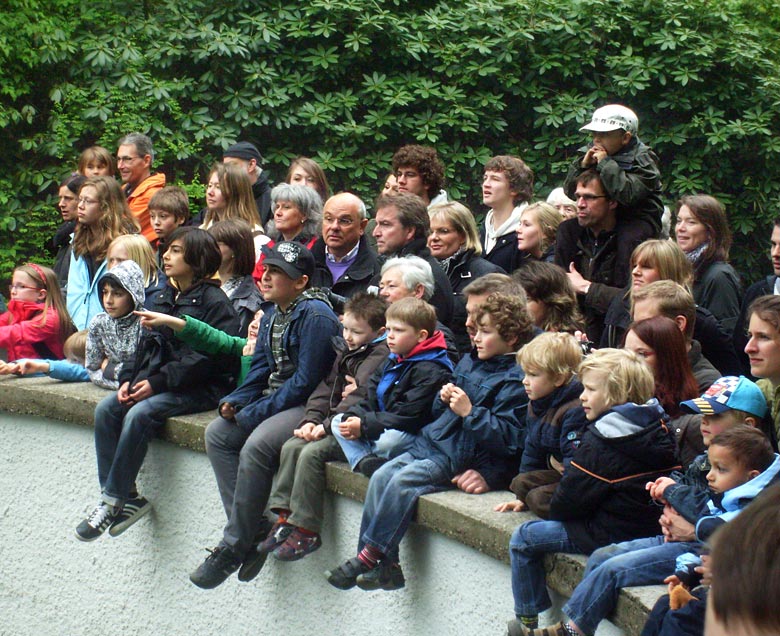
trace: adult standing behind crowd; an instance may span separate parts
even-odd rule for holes
[[[561,222],[562,218],[558,211],[552,206],[544,202],[536,202],[527,206],[522,212],[519,223],[516,229],[517,248],[522,253],[517,265],[521,267],[528,262],[537,261],[554,262],[555,241],[557,229]]]
[[[465,326],[467,314],[463,289],[474,280],[489,273],[505,273],[500,267],[487,261],[481,257],[482,249],[474,216],[468,208],[459,202],[448,202],[429,206],[430,226],[430,234],[428,238],[428,249],[447,274],[452,288],[453,298],[453,317],[450,325],[454,334],[458,351],[463,355],[471,351],[471,341]]]
[[[120,139],[117,154],[117,168],[124,186],[124,192],[130,210],[138,222],[143,236],[152,243],[158,238],[152,227],[149,214],[148,205],[153,195],[166,184],[165,174],[160,173],[152,174],[151,170],[154,159],[154,152],[151,139],[146,135],[139,133],[131,133]]]
[[[369,245],[365,232],[368,221],[366,217],[366,207],[362,200],[353,194],[346,192],[335,195],[327,200],[323,208],[322,234],[311,248],[315,261],[315,269],[312,279],[312,286],[330,289],[334,294],[343,298],[349,298],[358,292],[366,290],[379,269],[376,252]]]
[[[696,303],[708,309],[720,322],[722,328],[731,336],[740,311],[742,292],[738,274],[728,262],[728,255],[732,238],[724,208],[716,198],[707,195],[683,196],[678,203],[677,220],[675,231],[676,241],[692,264],[694,270],[693,293]]]
[[[480,229],[480,235],[485,259],[510,273],[515,270],[520,258],[518,250],[516,232],[523,211],[527,206],[533,195],[534,173],[520,158],[511,156],[495,156],[485,164],[482,188],[483,203],[490,208]]]
[[[72,236],[78,220],[78,191],[86,179],[80,175],[71,175],[60,183],[58,206],[63,223],[57,229],[52,240],[51,247],[55,255],[55,260],[53,268],[62,290],[66,289],[70,263],[71,245]]]
[[[322,202],[326,201],[330,195],[330,188],[325,173],[316,161],[307,157],[299,156],[290,165],[284,182],[291,185],[296,185],[308,187],[314,189],[319,195]]]
[[[243,167],[239,165],[229,163],[225,164],[217,163],[212,168],[207,182],[206,197],[206,211],[201,229],[209,230],[214,223],[229,219],[240,219],[247,223],[251,229],[255,251],[255,261],[258,257],[261,249],[270,240],[263,230],[251,188],[250,180]]]
[[[430,232],[430,218],[424,201],[418,196],[402,192],[393,196],[380,196],[376,203],[376,226],[373,234],[377,241],[377,248],[383,262],[390,257],[412,255],[419,256],[429,263],[433,272],[435,283],[434,293],[429,302],[436,308],[438,320],[446,326],[451,324],[453,312],[452,288],[447,275],[427,247],[427,239]],[[378,285],[380,276],[376,275],[372,281],[372,285]]]
[[[427,206],[447,201],[447,194],[442,188],[444,181],[444,167],[435,149],[429,146],[413,145],[406,145],[397,150],[392,159],[392,164],[397,182],[397,189],[399,193],[406,193],[418,195]]]
[[[263,170],[263,158],[256,146],[248,141],[239,141],[226,149],[223,153],[223,163],[228,164],[232,163],[241,166],[247,173],[260,220],[260,224],[264,227],[270,219],[272,213],[271,204],[271,188],[266,174]]]

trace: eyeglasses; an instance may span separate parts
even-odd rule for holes
[[[327,224],[331,224],[336,223],[342,227],[348,227],[354,224],[354,219],[350,217],[342,217],[336,218],[327,216],[322,220]]]
[[[20,291],[26,289],[32,290],[39,291],[40,289],[36,287],[28,286],[20,284],[12,284],[8,287],[10,294],[14,291]]]
[[[79,197],[78,199],[78,203],[79,205],[83,203],[85,205],[89,205],[94,204],[99,202],[98,200],[86,198],[84,197]]]
[[[607,198],[607,195],[577,194],[575,194],[576,201],[581,199],[587,202],[595,200],[602,198]]]
[[[121,156],[117,157],[117,164],[125,164],[130,163],[135,160],[139,158],[138,156],[133,157],[129,156]]]

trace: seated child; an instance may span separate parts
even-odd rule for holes
[[[340,446],[331,432],[331,417],[346,411],[365,398],[369,389],[369,379],[377,368],[386,362],[389,353],[385,335],[385,311],[387,306],[381,298],[367,293],[357,293],[346,302],[342,319],[343,337],[334,337],[333,342],[337,355],[329,374],[317,387],[309,398],[299,426],[293,432],[293,437],[283,444],[274,488],[269,498],[268,508],[278,515],[277,523],[257,550],[268,553],[273,552],[276,559],[283,561],[299,560],[321,546],[320,532],[323,515],[323,498],[325,486],[325,462],[345,459]]]
[[[693,549],[696,544],[693,526],[706,511],[706,503],[710,496],[707,479],[711,467],[706,451],[689,464],[685,473],[673,472],[670,479],[662,478],[657,482],[663,485],[662,495],[667,502],[664,514],[661,518],[663,533],[656,531],[656,536],[613,544],[597,550],[589,557],[583,578],[563,608],[563,612],[571,620],[531,632],[535,636],[553,633],[562,629],[578,631],[583,634],[594,634],[601,620],[605,619],[615,608],[621,588],[639,585],[659,584],[673,567],[678,556]],[[704,447],[709,447],[714,436],[743,424],[757,426],[768,409],[759,387],[743,377],[728,376],[719,379],[701,397],[681,403],[683,409],[703,414],[701,429]],[[667,521],[673,517],[690,527],[690,534],[678,536],[669,531]]]
[[[89,382],[90,378],[85,366],[87,330],[81,330],[70,335],[62,347],[65,355],[65,360],[21,359],[11,363],[0,362],[0,375],[14,374],[19,376],[44,374],[54,379],[66,382]]]
[[[537,627],[538,614],[552,606],[545,585],[544,555],[551,552],[589,554],[597,548],[613,542],[654,535],[657,527],[657,509],[644,490],[647,478],[655,479],[677,468],[675,437],[666,425],[668,418],[653,395],[654,379],[648,366],[634,353],[626,350],[602,349],[594,352],[583,361],[579,371],[583,388],[581,399],[587,419],[593,423],[586,432],[550,502],[550,521],[530,521],[516,528],[510,542],[510,558],[512,569],[512,585],[517,619],[509,624],[510,634],[523,634],[527,628]]]
[[[579,149],[583,154],[574,159],[563,186],[567,195],[573,199],[577,178],[583,171],[593,168],[599,173],[604,188],[609,197],[618,202],[618,219],[631,222],[645,238],[654,238],[661,229],[661,219],[663,214],[662,187],[657,155],[637,138],[638,118],[633,111],[622,105],[609,104],[594,111],[591,121],[579,130],[592,132],[592,143]]]
[[[63,350],[63,343],[75,330],[64,301],[56,275],[51,269],[32,263],[28,263],[14,269],[10,289],[10,299],[7,305],[7,311],[0,316],[0,348],[6,349],[8,362],[24,358],[62,359],[64,355]]]
[[[416,298],[404,298],[388,306],[386,314],[387,344],[390,354],[386,363],[370,377],[366,398],[332,419],[332,431],[351,467],[369,477],[387,460],[403,452],[412,442],[422,426],[431,419],[431,407],[439,390],[451,377],[453,366],[447,355],[447,345],[441,332],[436,330],[436,310],[426,302]]]
[[[579,398],[583,385],[574,377],[582,359],[582,348],[571,334],[550,332],[539,335],[518,352],[517,359],[525,374],[523,382],[529,401],[526,423],[526,438],[518,475],[513,480],[509,488],[518,498],[514,501],[500,504],[494,509],[500,512],[530,510],[545,520],[549,515],[549,503],[563,472],[567,469],[573,454],[579,446],[588,423]]]
[[[150,307],[154,304],[155,296],[165,288],[167,280],[165,275],[158,265],[155,254],[147,239],[141,234],[121,234],[110,242],[106,255],[107,267],[108,271],[123,261],[131,260],[138,264],[141,269],[143,277],[144,305]]]
[[[115,390],[119,388],[118,378],[125,363],[132,360],[136,352],[140,331],[139,317],[133,311],[143,309],[145,299],[143,274],[139,265],[131,260],[126,260],[112,267],[98,282],[104,312],[98,314],[90,321],[86,352],[86,368],[93,383],[105,389]]]
[[[444,385],[434,407],[435,420],[423,428],[407,451],[381,467],[371,478],[365,500],[357,556],[326,573],[329,583],[340,589],[350,589],[356,585],[365,590],[393,590],[403,588],[405,581],[399,562],[399,544],[413,516],[418,498],[425,494],[453,488],[452,478],[469,469],[479,469],[491,487],[506,487],[500,476],[506,474],[510,466],[515,466],[524,442],[527,402],[522,382],[522,370],[515,364],[514,353],[533,338],[534,329],[522,298],[493,293],[476,311],[474,318],[477,329],[474,339],[475,349],[457,364],[454,383]]]
[[[150,510],[151,503],[136,492],[135,481],[151,438],[170,416],[204,411],[215,408],[219,399],[233,384],[238,365],[231,356],[205,356],[179,341],[165,328],[158,330],[145,330],[138,344],[134,359],[125,363],[119,376],[119,390],[99,403],[95,412],[95,439],[101,496],[97,506],[76,528],[77,539],[84,541],[94,541],[107,530],[113,536],[120,534]],[[193,228],[180,228],[173,233],[164,259],[168,285],[155,299],[154,309],[177,316],[190,315],[228,333],[236,333],[238,326],[237,317],[228,300],[213,277],[219,267],[221,256],[215,239],[205,231]]]

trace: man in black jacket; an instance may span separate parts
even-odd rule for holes
[[[435,307],[439,321],[446,326],[450,326],[453,310],[452,289],[447,275],[427,248],[427,238],[430,231],[430,220],[425,203],[420,197],[405,192],[394,196],[380,196],[376,204],[376,226],[373,232],[382,262],[393,256],[417,255],[431,264],[435,282],[435,287],[433,295],[429,302]],[[380,276],[376,275],[370,283],[378,286]]]

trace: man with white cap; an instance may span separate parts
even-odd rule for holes
[[[579,130],[592,132],[592,143],[579,149],[581,153],[572,164],[564,184],[564,190],[569,197],[573,198],[578,175],[588,169],[595,169],[599,174],[607,194],[618,203],[617,215],[619,219],[631,220],[638,238],[654,238],[660,230],[663,210],[661,179],[657,155],[637,138],[638,118],[632,110],[619,104],[610,104],[595,110],[589,123]]]

